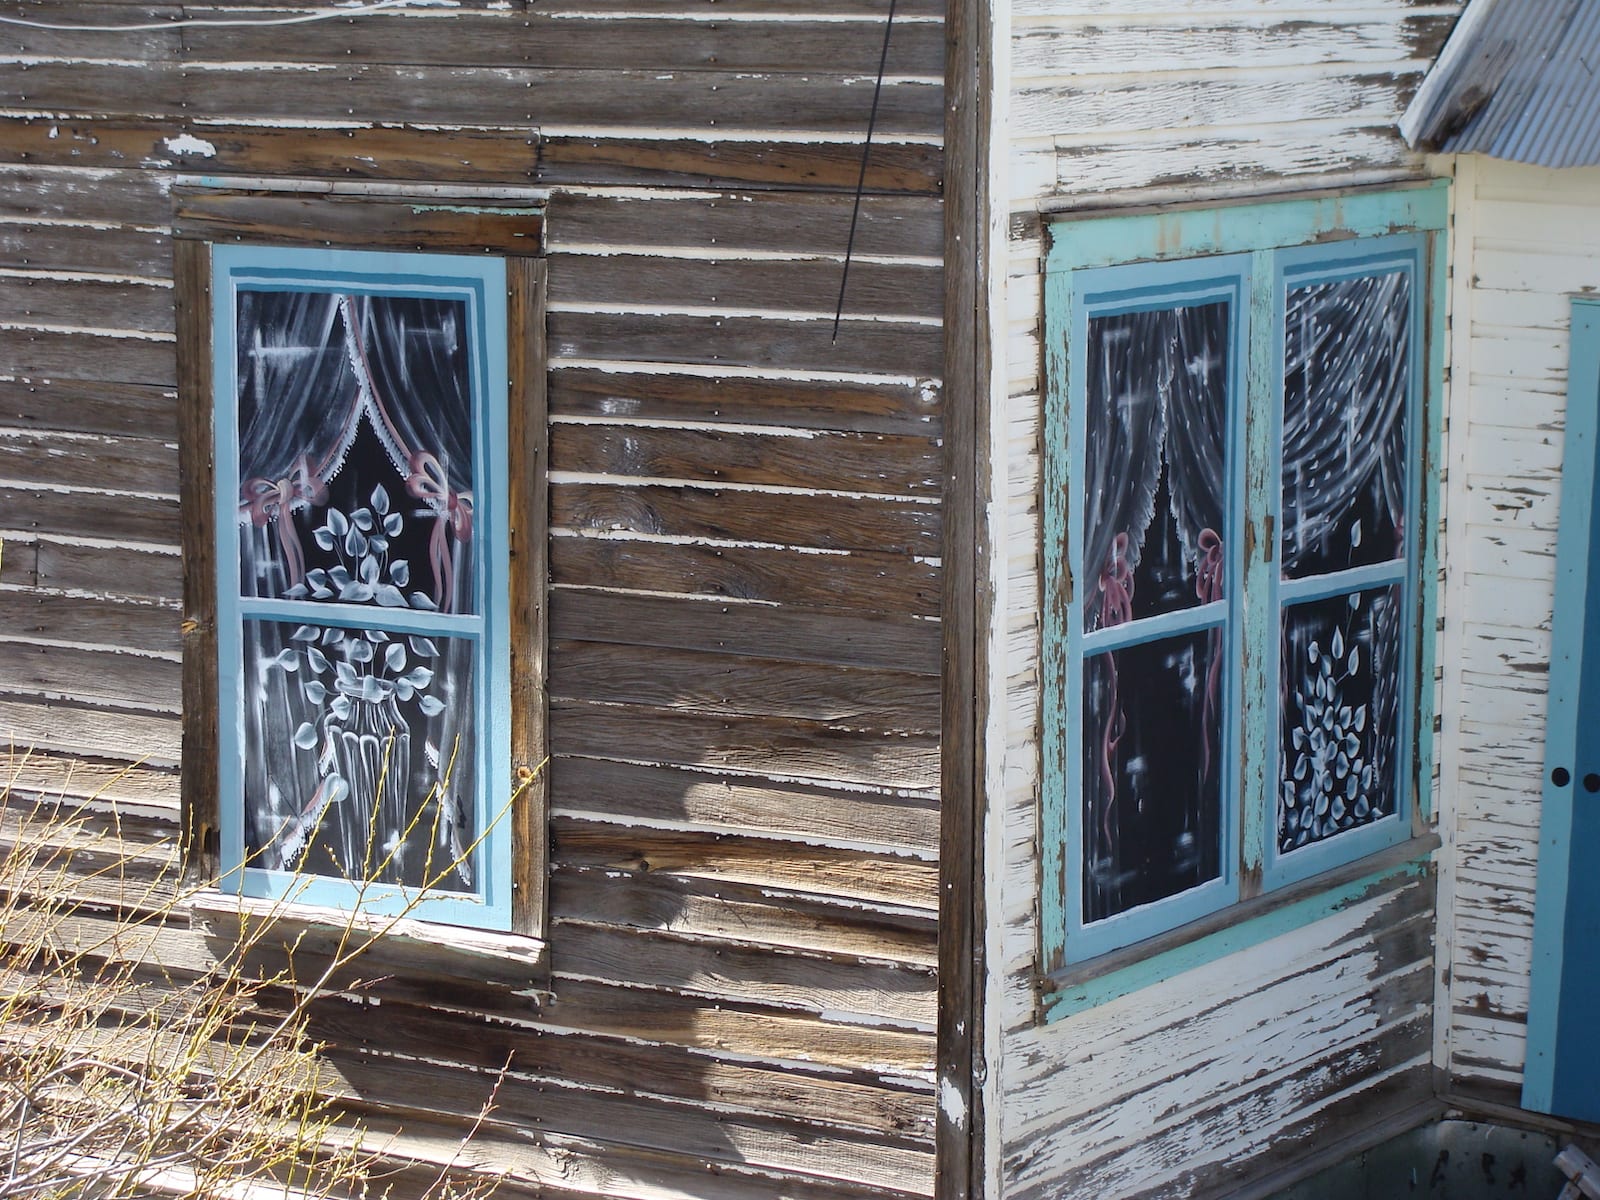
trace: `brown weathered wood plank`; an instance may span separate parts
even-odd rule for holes
[[[555,862],[565,867],[589,867],[649,874],[658,873],[811,892],[815,894],[920,907],[931,912],[936,904],[936,864],[913,856],[782,842],[742,835],[625,826],[608,822],[561,817],[551,820]]]
[[[711,366],[762,367],[795,371],[883,372],[893,363],[895,373],[931,378],[939,376],[942,338],[936,326],[845,318],[834,341],[832,314],[819,314],[807,320],[766,317],[719,317],[677,314],[563,311],[551,312],[549,336],[552,358],[607,359],[629,362],[701,364]]]
[[[719,717],[693,713],[562,701],[552,704],[552,747],[557,756],[615,757],[627,760],[697,767],[743,774],[765,774],[784,778],[914,789],[932,789],[937,777],[938,737],[920,733],[889,733],[786,719]]]
[[[74,544],[46,536],[36,541],[37,585],[42,588],[84,591],[110,597],[127,597],[176,603],[181,594],[181,561],[176,548],[167,550]]]
[[[0,310],[8,321],[27,324],[168,334],[173,332],[173,308],[171,291],[166,287],[92,279],[65,280],[40,274],[28,276],[0,276]]]
[[[932,971],[900,965],[868,965],[809,952],[754,949],[681,935],[627,930],[562,920],[552,930],[562,949],[554,964],[556,992],[560,994],[568,977],[683,991],[713,1003],[758,1004],[816,1015],[847,1014],[881,1018],[884,1028],[927,1033],[934,1018],[934,980]]]
[[[106,380],[168,386],[175,382],[174,345],[169,341],[140,337],[122,337],[96,331],[0,328],[0,360],[8,364],[8,374],[54,378]]]
[[[937,614],[937,566],[897,556],[865,553],[810,555],[795,551],[757,547],[710,547],[659,542],[558,536],[552,546],[552,581],[559,586],[591,586],[704,595],[802,605],[828,605],[861,612]]]
[[[788,260],[764,260],[676,258],[643,254],[553,255],[550,264],[553,282],[563,297],[581,297],[587,302],[647,307],[689,304],[738,310],[831,312],[837,303],[843,259],[824,243],[819,258]],[[852,262],[846,300],[846,316],[881,315],[936,319],[942,312],[941,269],[922,262]]]
[[[178,118],[0,116],[0,162],[92,167],[149,166],[153,168],[286,175],[318,179],[394,179],[463,184],[640,184],[700,187],[756,186],[792,189],[848,189],[859,176],[860,150],[852,144],[808,142],[803,134],[787,139],[725,140],[652,136],[646,131],[624,136],[543,135],[524,121],[506,128],[435,128],[404,125],[350,127],[347,121],[318,126],[257,127],[211,123],[191,125]],[[866,180],[870,206],[877,192],[917,194],[932,199],[940,193],[940,152],[936,144],[875,142]]]
[[[346,65],[351,62],[447,67],[506,67],[569,70],[643,69],[656,71],[867,72],[877,71],[881,13],[861,12],[853,19],[811,22],[796,19],[719,21],[720,12],[707,8],[704,20],[667,19],[643,14],[575,16],[566,11],[530,8],[482,12],[415,13],[347,22],[327,28],[328,37],[299,39],[292,51],[297,61]],[[197,27],[184,33],[187,55],[212,62],[271,61],[284,53],[282,30],[269,27],[229,29]],[[888,74],[937,76],[943,69],[943,37],[937,22],[904,22],[892,43]]]
[[[815,255],[820,250],[843,256],[852,214],[850,195],[763,195],[734,191],[722,196],[694,199],[674,196],[559,195],[551,198],[550,248],[553,257],[570,248],[616,246],[680,247],[722,251],[759,250]],[[868,197],[863,201],[857,228],[858,249],[877,255],[905,255],[941,260],[942,205],[924,198]],[[850,149],[859,172],[859,145]],[[567,295],[558,289],[554,297],[564,301]]]
[[[78,704],[42,703],[35,699],[17,701],[0,692],[0,746],[8,745],[16,750],[40,750],[166,767],[176,765],[179,759],[180,726],[176,718]]]
[[[726,540],[841,550],[859,550],[893,555],[938,554],[939,510],[933,505],[877,497],[863,498],[681,486],[560,483],[551,489],[551,524],[555,528]]]
[[[172,266],[170,241],[164,233],[138,229],[109,230],[98,226],[39,223],[0,223],[0,266],[59,271],[95,271],[149,278],[170,277]]]
[[[541,261],[519,257],[508,261],[509,395],[511,619],[511,696],[512,786],[516,789],[512,815],[513,929],[532,936],[544,935],[548,902],[549,730],[546,681],[549,667],[547,424],[544,331],[545,266]]]
[[[0,588],[0,628],[14,636],[45,638],[115,648],[170,653],[179,649],[179,615],[174,606],[146,603],[135,603],[69,594]],[[0,567],[0,582],[13,582],[12,556],[20,563],[29,547],[7,543]]]
[[[175,499],[141,497],[80,491],[68,491],[0,486],[0,526],[26,532],[121,539],[162,544],[176,544],[179,532],[178,505]]]
[[[551,697],[617,704],[633,704],[714,714],[787,717],[884,729],[933,731],[939,727],[938,689],[929,677],[916,674],[793,663],[760,657],[587,642],[559,641],[552,647],[549,686]]]
[[[561,782],[554,813],[563,816],[604,816],[621,821],[640,819],[654,823],[718,827],[728,832],[759,836],[767,833],[822,842],[841,841],[856,845],[875,844],[927,857],[936,847],[937,813],[933,798],[908,798],[898,793],[831,790],[814,784],[775,783],[756,776],[723,776],[677,768],[569,757],[554,765]]]
[[[175,392],[156,386],[80,380],[38,379],[34,380],[0,379],[0,428],[15,428],[33,431],[57,431],[176,440],[177,433]]]
[[[67,436],[33,431],[12,435],[0,428],[0,478],[20,484],[48,487],[93,487],[111,490],[160,494],[173,492],[177,476],[177,452],[174,443],[160,438]]]
[[[202,879],[215,878],[220,869],[219,690],[214,446],[211,325],[212,303],[209,247],[194,241],[179,241],[174,248],[179,339],[180,488],[184,518],[182,523],[183,635],[183,857],[185,870]]]
[[[644,371],[610,371],[587,367],[559,367],[551,373],[551,410],[554,415],[623,418],[677,419],[785,426],[866,433],[888,433],[937,438],[940,432],[940,389],[934,382],[868,384],[820,379],[772,379]]]
[[[178,712],[181,666],[173,660],[110,651],[0,640],[0,686],[14,696],[29,694],[76,698],[141,708],[149,712]]]
[[[552,634],[562,639],[707,651],[849,667],[879,668],[925,675],[939,674],[938,625],[932,622],[894,615],[878,616],[834,610],[735,605],[704,598],[647,596],[561,587],[552,594]]]
[[[537,255],[542,245],[542,211],[535,205],[483,207],[480,211],[465,211],[465,206],[445,206],[385,197],[184,190],[175,194],[174,235],[212,241],[241,240],[257,243],[303,245],[310,243],[337,244],[341,247]]]
[[[779,892],[767,887],[649,873],[624,874],[611,869],[563,869],[554,876],[552,912],[556,919],[584,920],[633,928],[685,933],[746,943],[901,961],[932,967],[936,957],[936,924],[931,913],[836,904],[795,891]]]

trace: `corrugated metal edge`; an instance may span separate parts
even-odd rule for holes
[[[1600,5],[1582,0],[1518,0],[1514,3],[1472,0],[1400,124],[1402,134],[1413,148],[1455,152],[1479,152],[1510,160],[1552,167],[1600,164]]]

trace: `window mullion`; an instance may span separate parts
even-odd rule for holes
[[[1276,714],[1274,682],[1277,676],[1277,579],[1278,469],[1281,411],[1278,395],[1281,369],[1280,292],[1273,255],[1267,250],[1251,254],[1243,409],[1244,470],[1239,492],[1243,543],[1239,633],[1243,653],[1240,677],[1240,771],[1239,775],[1241,898],[1259,895],[1271,822],[1272,780],[1275,776]]]

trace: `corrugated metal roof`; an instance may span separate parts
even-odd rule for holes
[[[1600,0],[1473,0],[1401,124],[1411,145],[1448,152],[1475,152],[1516,161],[1554,167],[1600,164]]]

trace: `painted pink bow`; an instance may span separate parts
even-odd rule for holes
[[[1205,605],[1223,598],[1225,567],[1222,538],[1209,527],[1201,530],[1197,540],[1195,591],[1199,601]],[[1210,737],[1217,716],[1221,664],[1221,626],[1212,628],[1209,636],[1210,656],[1202,714],[1201,780],[1209,775],[1211,754]]]
[[[307,458],[302,456],[288,476],[274,481],[258,476],[242,483],[240,508],[259,529],[275,521],[284,560],[287,586],[292,587],[300,583],[304,575],[304,555],[290,514],[295,507],[320,505],[326,502],[326,485],[311,470]]]
[[[1105,806],[1101,817],[1101,829],[1108,849],[1115,845],[1115,832],[1112,826],[1116,787],[1113,763],[1125,725],[1120,705],[1116,660],[1112,653],[1105,656],[1107,677],[1106,715],[1101,737],[1099,765]],[[1126,532],[1119,532],[1114,539],[1098,581],[1098,588],[1101,594],[1099,628],[1107,628],[1132,620],[1132,604],[1135,581],[1129,557],[1130,538]]]
[[[409,494],[427,504],[437,517],[430,541],[430,559],[435,579],[434,600],[441,610],[447,611],[453,606],[454,588],[454,564],[447,538],[447,532],[458,542],[470,541],[472,534],[473,502],[470,493],[451,491],[444,468],[435,456],[425,451],[415,451],[408,456],[409,473],[405,485]]]

